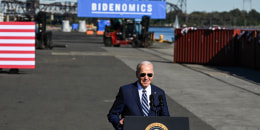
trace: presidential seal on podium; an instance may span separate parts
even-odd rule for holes
[[[152,123],[148,125],[145,129],[146,130],[168,130],[168,129],[165,125],[161,123],[155,122],[156,123]]]

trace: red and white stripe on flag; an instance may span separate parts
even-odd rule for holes
[[[6,68],[27,69],[34,69],[35,67],[35,23],[33,22],[0,22],[0,68]]]

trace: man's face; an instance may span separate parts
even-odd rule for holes
[[[141,65],[140,67],[140,71],[138,72],[137,70],[136,74],[136,78],[137,77],[139,82],[143,88],[145,88],[151,84],[149,83],[151,83],[154,76],[153,67],[152,65]]]

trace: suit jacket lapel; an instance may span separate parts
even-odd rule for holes
[[[151,94],[155,96],[157,95],[156,89],[151,83]]]
[[[135,98],[137,105],[140,111],[141,115],[143,115],[141,104],[139,95],[138,90],[137,82],[134,83],[135,89],[134,87],[132,94],[133,92],[133,97]]]

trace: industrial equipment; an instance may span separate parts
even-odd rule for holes
[[[111,45],[118,47],[121,45],[125,45],[129,44],[133,46],[134,47],[149,47],[152,45],[153,41],[153,32],[148,32],[149,27],[149,23],[150,19],[148,16],[143,16],[142,21],[137,21],[134,19],[111,19],[110,22],[110,26],[106,26],[104,34],[104,42],[105,46],[113,46]]]
[[[35,44],[35,48],[38,49],[51,49],[53,48],[52,43],[52,32],[50,31],[46,31],[46,13],[44,12],[38,12],[33,18],[31,15],[27,15],[23,17],[20,17],[16,20],[19,21],[34,21],[36,26],[35,35],[36,33]]]

